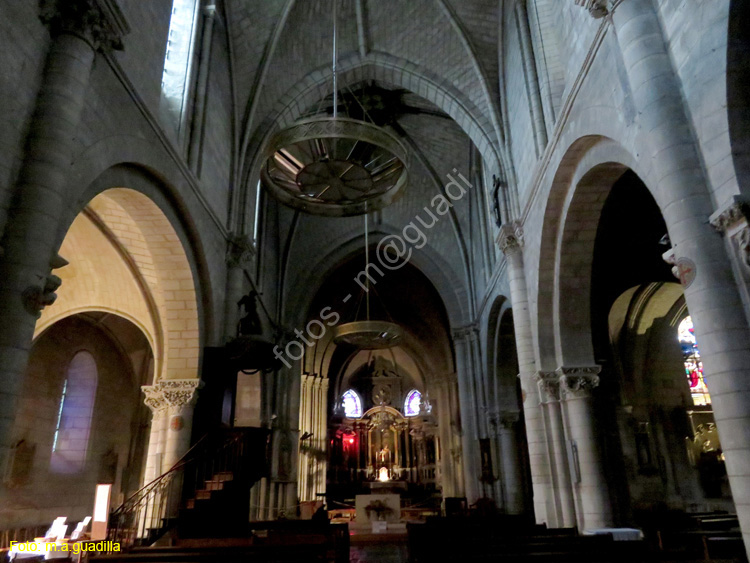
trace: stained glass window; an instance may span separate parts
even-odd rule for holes
[[[363,413],[361,399],[354,390],[350,389],[343,394],[342,399],[345,415],[348,418],[360,418]]]
[[[52,451],[50,463],[51,470],[56,473],[75,473],[84,469],[87,455],[89,437],[92,424],[98,376],[95,359],[89,352],[81,351],[73,357],[67,369],[57,413],[57,421],[53,438]]]
[[[404,405],[404,412],[405,416],[415,416],[420,413],[421,403],[421,394],[418,390],[414,389],[408,393]]]
[[[687,377],[694,405],[698,406],[711,404],[711,400],[708,389],[704,380],[703,367],[701,356],[699,351],[694,333],[694,329],[691,317],[687,316],[679,325],[678,330],[678,339],[681,344],[686,377]]]

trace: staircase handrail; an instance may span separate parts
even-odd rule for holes
[[[163,480],[169,475],[185,466],[192,460],[187,458],[191,454],[205,441],[211,433],[207,432],[178,460],[174,463],[172,467],[148,483],[144,485],[130,496],[119,506],[111,512],[111,516],[124,512],[127,505],[131,503],[135,498],[144,496],[154,488],[152,486]]]
[[[223,435],[227,428],[220,431],[206,433],[168,470],[139,489],[110,514],[109,523],[109,539],[117,540],[126,547],[133,544],[137,541],[152,540],[165,532],[174,524],[169,521],[174,518],[181,504],[187,483],[182,478],[192,472],[196,478],[208,469],[212,471],[217,468],[217,464],[225,466],[229,460],[225,457],[239,447],[238,453],[243,450],[243,433],[230,432],[229,436]],[[215,435],[220,439],[213,443],[208,438]]]

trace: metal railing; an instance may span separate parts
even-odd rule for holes
[[[150,545],[176,524],[180,509],[185,507],[188,501],[193,501],[202,490],[209,496],[213,486],[209,483],[247,478],[247,468],[244,463],[250,448],[248,433],[237,429],[224,429],[204,436],[177,462],[167,471],[141,488],[110,514],[108,539],[119,543],[122,550],[139,545]]]

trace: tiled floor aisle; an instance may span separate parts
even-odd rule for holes
[[[373,545],[354,546],[350,548],[350,563],[406,563],[408,559],[408,553],[406,545],[371,544]]]

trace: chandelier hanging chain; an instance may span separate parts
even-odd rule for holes
[[[364,221],[365,225],[365,256],[366,262],[365,266],[366,300],[366,320],[370,321],[370,299],[369,260],[369,239],[368,216],[367,210],[365,205]]]
[[[336,119],[338,114],[337,107],[338,109],[337,72],[337,6],[338,0],[333,0],[333,45],[332,64],[333,86],[333,118]]]

